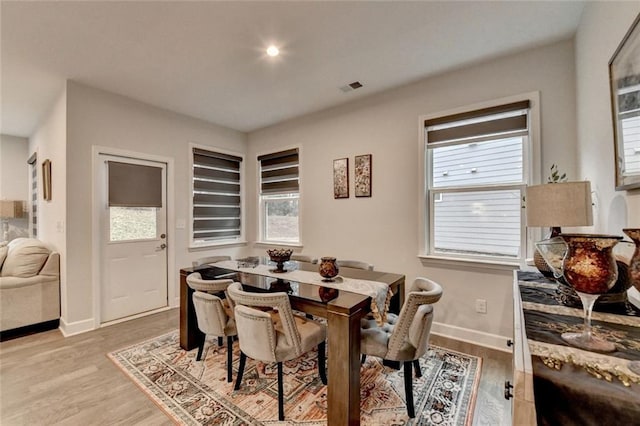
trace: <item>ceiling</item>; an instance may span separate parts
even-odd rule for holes
[[[159,1],[121,2],[106,1],[30,2],[1,0],[1,133],[29,137],[62,91],[67,79],[134,98],[143,102],[242,131],[249,132],[294,117],[333,106],[432,75],[498,56],[572,37],[578,25],[584,1],[476,1],[370,2],[366,1],[224,2]],[[272,42],[283,52],[276,58],[267,57],[263,50]],[[345,93],[339,88],[357,80],[365,87]]]

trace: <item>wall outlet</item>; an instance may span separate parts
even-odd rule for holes
[[[486,314],[487,312],[487,303],[485,299],[476,299],[475,305],[476,309],[476,312],[479,313]]]

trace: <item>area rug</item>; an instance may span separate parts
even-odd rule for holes
[[[226,347],[218,347],[216,342],[206,343],[202,361],[195,361],[197,350],[185,351],[180,348],[178,331],[169,333],[108,354],[109,358],[179,425],[293,425],[316,426],[326,425],[327,387],[322,384],[317,373],[317,352],[310,352],[297,359],[284,363],[285,422],[278,422],[276,365],[247,359],[241,390],[233,391],[234,383],[226,383]],[[423,376],[413,380],[416,419],[409,419],[406,411],[403,372],[383,366],[379,359],[368,357],[361,369],[361,425],[471,425],[481,370],[481,358],[432,346],[428,353],[419,361]],[[239,352],[237,341],[234,345],[234,381],[236,376]]]

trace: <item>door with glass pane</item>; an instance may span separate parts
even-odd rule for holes
[[[106,322],[139,314],[167,306],[166,193],[166,164],[157,162],[111,156],[101,155],[104,174],[104,206],[101,217],[102,230],[101,305],[101,322]]]

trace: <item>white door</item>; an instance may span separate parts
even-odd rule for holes
[[[166,163],[104,155],[101,154],[99,163],[103,169],[104,206],[101,216],[101,322],[106,322],[142,313],[167,306],[166,193]],[[151,192],[155,194],[155,201],[145,201]],[[124,200],[113,201],[124,192]],[[125,170],[125,173],[118,174],[118,170]]]

